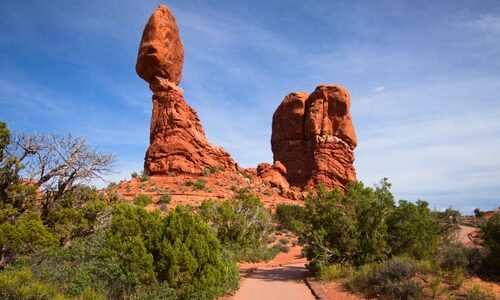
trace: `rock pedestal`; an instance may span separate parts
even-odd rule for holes
[[[184,57],[184,53],[175,18],[166,6],[160,5],[150,18],[145,27],[139,50],[136,68],[138,75],[149,83],[150,88],[153,92],[153,110],[150,129],[150,145],[146,153],[144,169],[150,175],[166,175],[172,173],[200,174],[205,168],[213,166],[222,167],[226,169],[236,169],[236,165],[229,155],[223,149],[210,144],[207,140],[196,111],[187,104],[184,98],[182,89],[177,86],[180,82]]]

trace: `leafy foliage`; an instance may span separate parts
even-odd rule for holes
[[[0,298],[7,300],[37,299],[38,300],[61,300],[66,299],[63,295],[59,293],[55,287],[38,281],[33,279],[32,273],[28,270],[20,270],[18,271],[0,272]]]
[[[123,291],[129,291],[140,285],[167,283],[169,287],[175,288],[177,297],[185,299],[192,297],[203,299],[210,299],[223,293],[228,289],[233,289],[237,286],[238,278],[237,268],[234,261],[224,255],[219,242],[207,225],[202,222],[200,218],[186,208],[178,207],[163,218],[156,212],[147,212],[142,208],[123,205],[119,205],[114,215],[108,239],[107,257],[116,257],[120,266]]]
[[[14,257],[19,254],[28,254],[43,248],[53,246],[57,244],[57,240],[44,226],[38,215],[34,212],[26,213],[17,218],[12,214],[17,211],[11,207],[7,206],[0,210],[0,266]]]
[[[500,217],[500,212],[497,212],[483,225],[480,231],[482,238],[484,241],[484,245],[487,252],[487,257],[486,261],[487,263],[487,267],[491,269],[495,273],[500,274]]]
[[[171,200],[171,195],[169,194],[165,194],[160,197],[159,202],[162,204],[169,204]]]
[[[152,203],[152,197],[148,195],[143,194],[139,194],[134,200],[134,204],[138,205],[139,206],[144,207]]]
[[[320,186],[316,195],[310,195],[306,200],[306,209],[311,231],[307,237],[308,246],[306,247],[307,257],[310,262],[310,269],[314,272],[318,271],[322,265],[347,262],[356,265],[360,265],[370,262],[379,260],[387,256],[390,248],[387,244],[387,227],[385,220],[393,208],[394,204],[392,195],[389,190],[390,184],[384,180],[381,186],[374,189],[364,186],[361,182],[351,183],[347,191],[345,192],[337,188],[329,192]]]
[[[295,205],[283,204],[279,204],[276,208],[276,218],[282,229],[287,229],[293,232],[298,235],[303,235],[306,227],[306,218],[307,214],[306,210],[303,206]]]
[[[428,203],[424,201],[419,201],[415,204],[407,201],[401,200],[398,207],[391,213],[387,220],[389,236],[388,239],[391,250],[391,254],[396,255],[406,255],[420,259],[429,257],[435,254],[437,249],[437,241],[438,225],[430,215],[430,211],[428,207]]]
[[[246,261],[253,261],[272,258],[272,254],[276,255],[279,251],[274,250],[267,247],[270,241],[270,237],[274,230],[274,225],[271,213],[264,206],[258,197],[244,192],[240,192],[235,199],[222,202],[217,202],[210,200],[203,202],[200,208],[200,215],[210,226],[224,247],[228,248],[235,252],[238,259]]]

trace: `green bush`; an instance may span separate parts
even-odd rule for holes
[[[120,278],[120,267],[115,260],[115,258],[109,258],[101,255],[106,245],[106,232],[100,231],[92,235],[75,239],[68,247],[60,248],[46,248],[28,257],[19,257],[14,264],[9,267],[13,270],[20,270],[27,269],[31,270],[33,277],[47,284],[58,288],[59,292],[63,293],[67,297],[79,297],[85,299],[94,299],[90,297],[85,298],[83,295],[99,294],[102,295],[107,294],[107,290],[111,286],[119,288],[115,283],[115,279]]]
[[[348,285],[352,290],[361,292],[370,298],[377,296],[383,299],[420,299],[422,296],[422,288],[415,278],[418,269],[415,261],[410,259],[397,257],[380,264],[369,264],[364,266],[354,274]]]
[[[140,178],[141,182],[147,182],[149,180],[149,176],[146,171],[143,170],[141,173],[141,177]]]
[[[95,188],[79,185],[64,195],[62,199],[58,202],[46,216],[45,224],[58,238],[62,245],[77,237],[88,235],[93,233],[101,224],[100,216],[108,205],[102,195],[98,194]]]
[[[500,212],[497,212],[482,226],[480,231],[484,244],[485,250],[487,254],[486,263],[486,267],[496,274],[500,274],[500,216]]]
[[[401,200],[398,207],[388,217],[387,223],[388,225],[388,240],[392,255],[406,255],[420,259],[431,257],[435,255],[437,248],[438,223],[431,217],[427,202],[423,201],[419,201],[415,204],[407,201]]]
[[[27,257],[19,257],[9,270],[16,271],[27,269],[32,271],[34,280],[50,286],[57,287],[57,291],[67,297],[82,299],[99,299],[100,295],[105,295],[109,299],[212,299],[237,288],[239,281],[239,272],[233,254],[223,249],[209,227],[191,211],[180,206],[163,218],[158,211],[148,212],[141,207],[123,204],[116,204],[114,210],[111,223],[108,229],[101,230],[89,236],[75,239],[65,248],[47,248]]]
[[[205,190],[206,188],[206,186],[207,180],[203,178],[199,178],[192,186],[194,191],[195,190]]]
[[[473,271],[478,269],[480,262],[481,257],[478,249],[470,249],[466,247],[460,243],[454,243],[445,246],[441,249],[438,258],[440,267],[446,271],[452,271],[456,269],[459,269],[464,271],[471,270]],[[474,259],[476,257],[477,261],[469,261]]]
[[[322,187],[319,187],[316,195],[309,195],[306,200],[306,208],[308,225],[312,227],[306,238],[307,244],[306,251],[310,269],[314,274],[322,267],[336,263],[349,263],[357,266],[385,258],[389,253],[390,249],[387,244],[387,227],[385,220],[391,212],[394,206],[393,197],[389,190],[390,185],[387,181],[383,181],[381,186],[374,189],[365,186],[360,182],[350,183],[346,192],[336,188],[332,191],[328,191]]]
[[[185,208],[178,207],[163,218],[156,212],[146,212],[142,208],[127,206],[119,206],[113,218],[108,240],[108,252],[111,257],[117,257],[125,282],[131,287],[146,285],[167,283],[169,287],[176,290],[176,297],[183,299],[211,299],[224,293],[231,289],[236,288],[238,274],[235,262],[225,257],[219,242],[210,229],[201,219]]]
[[[67,298],[57,291],[55,287],[41,282],[34,279],[30,270],[24,269],[21,270],[0,272],[0,299],[9,300],[26,300],[30,299],[37,300],[63,300]]]
[[[159,202],[162,204],[169,204],[171,200],[171,195],[169,194],[165,194],[160,197]]]
[[[327,281],[339,279],[344,278],[346,278],[351,275],[352,269],[349,265],[337,264],[331,264],[333,265],[324,266],[316,275],[317,278],[321,280],[327,280]]]
[[[57,245],[57,240],[55,236],[49,232],[42,222],[38,214],[34,212],[28,212],[23,214],[16,218],[17,210],[7,205],[0,209],[0,255],[1,267],[6,263],[13,259],[16,255],[23,254],[29,254],[41,249]]]
[[[139,194],[134,200],[134,204],[138,205],[139,206],[144,207],[152,203],[152,197],[148,195],[143,194]]]
[[[271,254],[275,254],[275,250],[271,250],[267,247],[270,242],[270,238],[274,231],[274,225],[271,213],[264,206],[258,197],[245,193],[238,193],[237,198],[222,202],[218,202],[211,200],[203,202],[200,208],[200,215],[210,226],[224,247],[226,247],[234,251],[238,260],[249,260],[253,261],[258,260],[263,257],[268,258]],[[255,251],[255,255],[251,254]]]
[[[279,204],[276,208],[276,213],[275,213],[277,221],[281,227],[279,228],[287,229],[293,232],[298,235],[303,235],[305,229],[306,217],[307,216],[305,207],[297,205]]]

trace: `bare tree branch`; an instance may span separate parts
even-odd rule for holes
[[[45,195],[44,209],[48,209],[50,205],[57,201],[64,196],[65,192],[71,189],[74,185],[87,182],[96,179],[103,179],[103,176],[112,172],[113,164],[115,160],[112,154],[98,152],[90,147],[84,138],[69,135],[61,136],[53,134],[45,135],[36,134],[32,135],[22,134],[17,134],[13,140],[7,151],[9,155],[16,157],[21,164],[18,171],[22,178],[36,185]]]

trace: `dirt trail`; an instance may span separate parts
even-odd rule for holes
[[[246,263],[240,264],[241,279],[240,288],[233,296],[225,297],[218,300],[244,300],[248,299],[255,300],[279,299],[294,300],[314,300],[315,298],[305,283],[304,280],[307,270],[305,267],[307,260],[301,256],[301,247],[295,246],[290,248],[289,253],[280,253],[272,260],[268,262],[254,263]]]
[[[316,300],[309,288],[305,285],[304,278],[307,271],[303,264],[296,264],[277,267],[249,269],[242,272],[242,280],[238,292],[227,300],[265,300],[269,299],[306,300]]]

